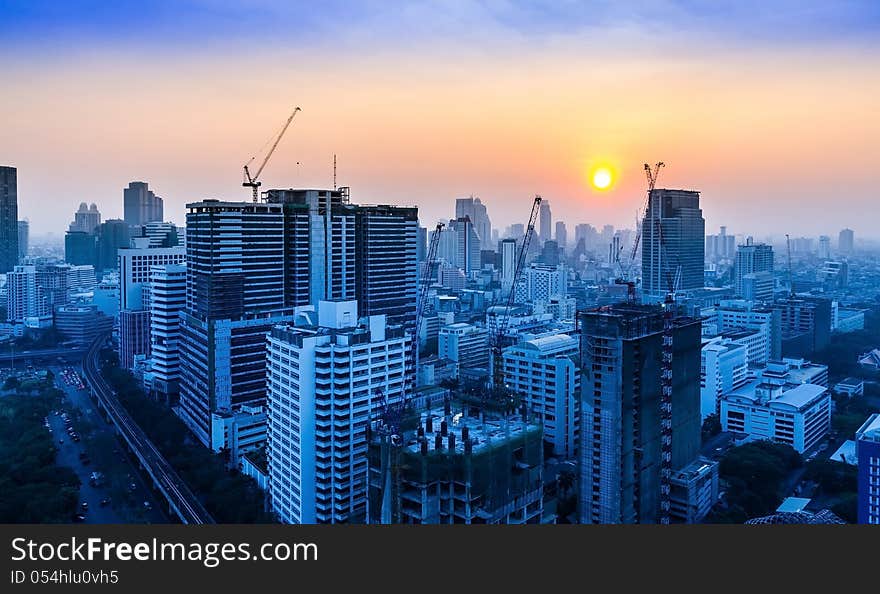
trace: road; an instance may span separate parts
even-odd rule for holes
[[[102,376],[99,363],[99,356],[102,346],[107,338],[106,334],[97,338],[90,346],[83,362],[84,377],[91,388],[100,405],[104,409],[124,440],[167,501],[172,510],[184,524],[209,524],[215,522],[201,503],[131,417],[118,400],[115,393]]]
[[[24,351],[10,350],[8,346],[0,350],[0,364],[9,364],[13,363],[17,366],[23,366],[30,361],[37,361],[49,359],[56,360],[60,358],[66,360],[78,360],[84,353],[86,349],[78,348],[58,348],[38,350],[28,350]]]
[[[80,501],[88,504],[85,523],[103,524],[112,523],[166,523],[170,520],[162,511],[162,506],[124,451],[121,439],[110,424],[97,411],[86,390],[80,390],[75,383],[68,383],[64,376],[64,367],[49,367],[55,376],[55,385],[65,393],[65,409],[49,416],[49,422],[58,448],[57,463],[73,469],[81,481],[80,492]],[[67,412],[73,428],[82,439],[78,442],[74,441],[68,434],[61,412]],[[90,483],[91,472],[99,472],[105,477],[100,486]],[[100,503],[106,500],[110,501],[104,505]],[[148,501],[150,508],[143,506]]]

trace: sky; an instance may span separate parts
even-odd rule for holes
[[[189,0],[93,1],[0,0],[0,163],[19,167],[19,216],[30,220],[33,234],[63,233],[79,202],[96,202],[105,218],[122,217],[122,189],[132,180],[146,181],[165,202],[166,219],[184,223],[186,203],[206,198],[249,199],[242,185],[242,167],[280,128],[295,105],[302,108],[261,176],[263,187],[332,187],[335,153],[338,184],[350,186],[353,202],[418,205],[425,226],[454,215],[454,198],[473,195],[484,200],[495,228],[525,222],[535,193],[550,202],[555,220],[578,223],[632,227],[645,198],[644,162],[665,162],[658,186],[699,190],[708,233],[725,224],[730,232],[763,236],[835,234],[846,226],[862,237],[880,237],[875,218],[880,172],[880,67],[880,2],[843,0],[832,2],[749,0],[728,4],[700,0],[595,1],[429,0],[410,2],[351,1]],[[601,192],[590,185],[590,173],[600,164],[615,172],[612,188]]]

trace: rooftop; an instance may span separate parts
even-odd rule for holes
[[[856,433],[857,440],[863,440],[880,442],[880,413],[875,413],[869,417]]]
[[[791,497],[787,497],[779,506],[776,511],[778,513],[791,513],[800,512],[804,510],[811,500],[810,498]]]

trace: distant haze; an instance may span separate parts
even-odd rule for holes
[[[610,2],[485,3],[421,2],[395,8],[380,2],[332,2],[293,9],[292,3],[203,0],[97,10],[94,2],[28,2],[9,8],[0,25],[0,45],[4,66],[0,106],[0,163],[19,168],[19,210],[35,234],[62,233],[80,202],[96,202],[104,218],[122,217],[122,189],[132,180],[145,180],[165,202],[166,219],[184,222],[184,203],[204,198],[249,199],[241,184],[241,166],[277,131],[295,105],[303,107],[262,176],[263,187],[332,187],[332,155],[338,154],[338,184],[351,186],[354,202],[418,204],[424,225],[454,215],[454,198],[472,194],[484,200],[495,228],[524,222],[535,192],[550,200],[555,220],[577,223],[631,227],[644,200],[643,162],[665,161],[659,186],[700,189],[708,234],[726,224],[730,233],[836,236],[841,227],[853,227],[857,237],[875,236],[880,165],[878,98],[880,94],[880,10],[875,2],[810,3],[774,2],[776,15],[754,1],[731,8],[694,9],[691,2],[646,2],[638,11]],[[587,177],[591,165],[608,162],[619,173],[615,186],[605,193],[592,190]]]

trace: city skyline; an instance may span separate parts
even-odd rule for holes
[[[700,190],[707,231],[725,225],[735,234],[835,235],[850,226],[859,238],[878,238],[873,228],[853,222],[876,200],[875,138],[880,125],[872,110],[880,79],[871,62],[880,21],[880,7],[856,1],[825,8],[784,1],[773,16],[762,16],[751,2],[723,9],[666,1],[625,9],[609,3],[571,4],[419,3],[397,12],[372,2],[346,4],[349,22],[331,18],[338,6],[289,8],[277,3],[197,2],[181,15],[164,1],[92,11],[87,3],[12,3],[0,28],[0,48],[12,58],[0,107],[11,116],[0,133],[0,163],[18,168],[19,218],[31,220],[31,236],[62,233],[79,202],[97,203],[105,219],[122,218],[121,189],[132,180],[147,181],[165,200],[166,219],[182,224],[186,203],[208,198],[247,201],[247,190],[241,187],[241,166],[278,128],[295,104],[303,108],[263,176],[263,188],[333,187],[333,154],[337,154],[339,185],[351,186],[362,202],[419,205],[423,227],[451,217],[453,200],[473,195],[482,199],[497,229],[522,221],[532,195],[539,193],[552,203],[554,220],[632,227],[644,202],[643,162],[666,161],[657,187]],[[595,190],[589,182],[593,168],[607,165],[617,176],[609,190]],[[285,40],[267,48],[253,33],[255,26],[272,35],[289,28]],[[57,89],[55,93],[32,93],[34,86]]]

